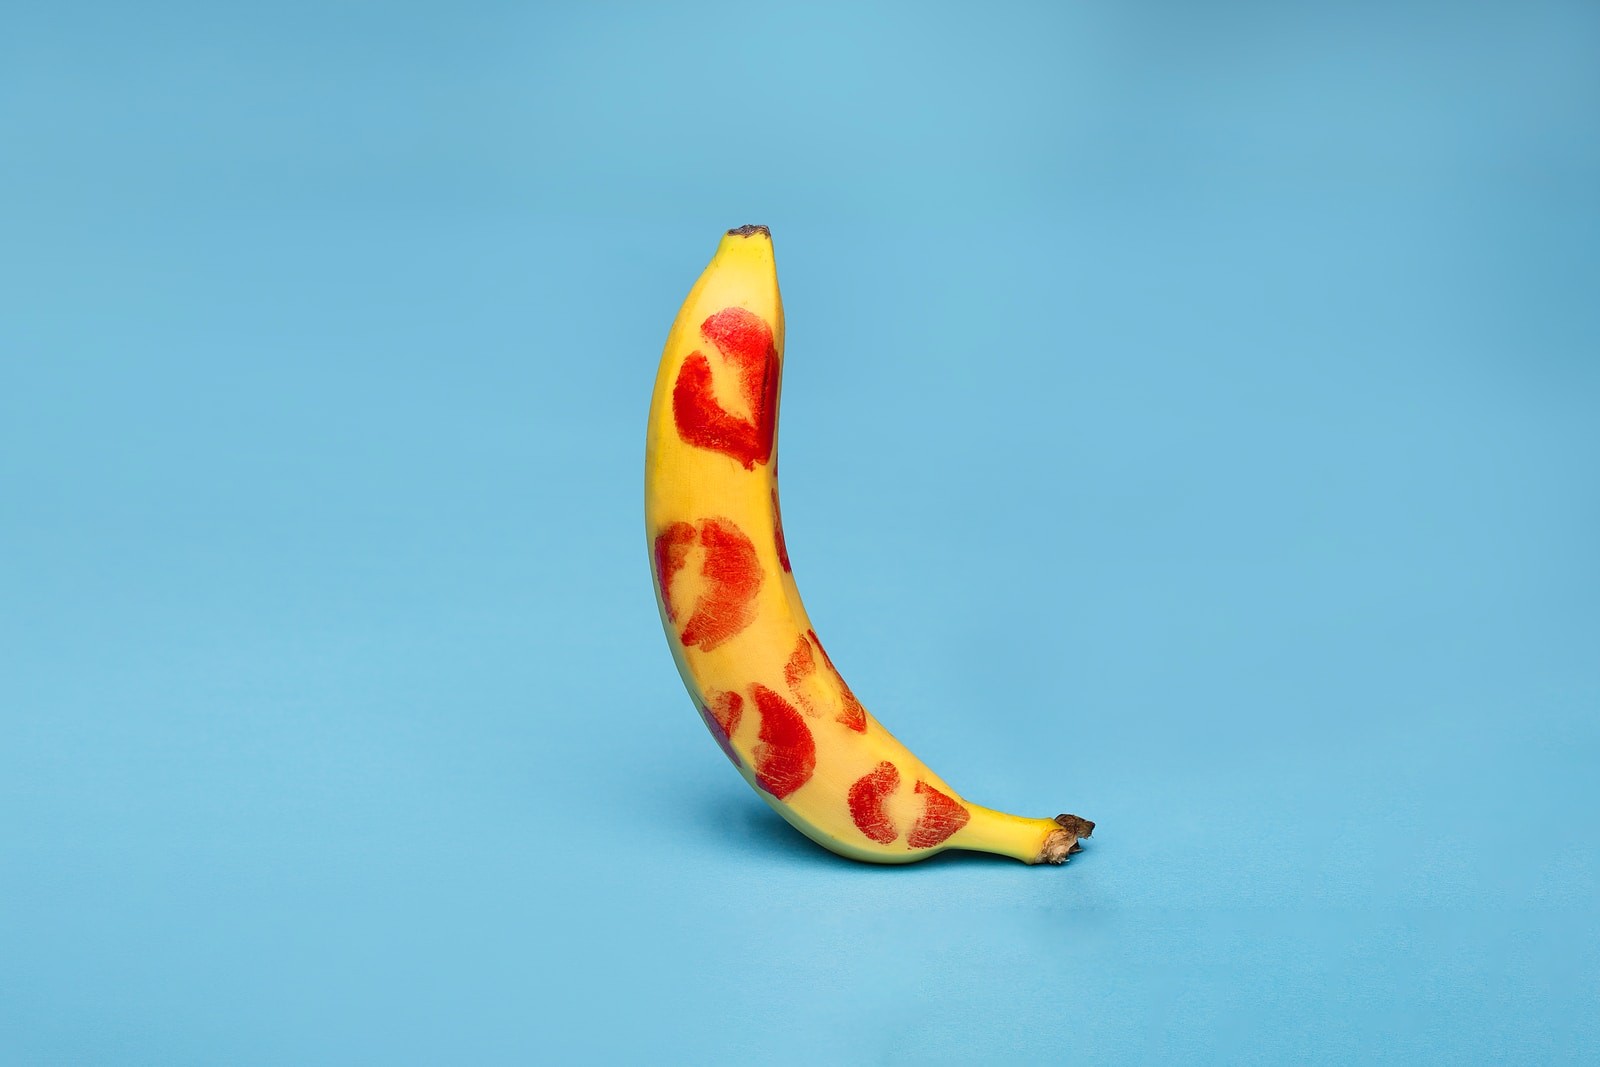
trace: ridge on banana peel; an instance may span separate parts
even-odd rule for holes
[[[879,863],[910,863],[952,848],[1000,854],[1029,863],[1063,863],[1095,825],[1071,814],[1045,820],[1007,814],[968,802],[867,714],[819,642],[798,593],[783,537],[776,480],[776,440],[785,325],[769,230],[762,225],[730,229],[680,309],[665,345],[649,410],[644,514],[659,612],[680,674],[713,737],[747,782],[786,820],[817,843],[848,858]]]

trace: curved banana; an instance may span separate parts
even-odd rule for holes
[[[776,435],[785,328],[770,235],[763,225],[730,229],[677,315],[661,360],[650,410],[646,462],[646,526],[660,614],[678,669],[714,738],[747,781],[787,821],[825,848],[854,859],[883,863],[910,863],[951,847],[996,853],[1031,863],[1062,863],[1094,824],[1067,814],[1052,820],[1014,816],[966,802],[866,712],[823,650],[801,602],[784,545],[776,483]]]

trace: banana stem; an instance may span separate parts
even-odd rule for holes
[[[1029,864],[1061,864],[1074,852],[1081,850],[1079,839],[1091,837],[1094,826],[1093,822],[1068,814],[1059,815],[1054,820],[1026,818],[969,804],[970,820],[950,842],[953,847],[1004,855]]]

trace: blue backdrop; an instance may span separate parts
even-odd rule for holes
[[[0,35],[0,1059],[7,1063],[1056,1062],[1549,1062],[1599,1056],[1600,923],[1593,832],[1600,758],[1600,12],[1590,3],[1071,3],[1042,4],[9,4]],[[667,325],[725,228],[772,226],[790,324],[782,442],[787,540],[818,631],[864,703],[970,798],[1016,811],[1097,819],[1094,842],[1065,869],[950,855],[904,870],[851,865],[799,839],[731,773],[677,681],[652,601],[641,513],[644,414]]]

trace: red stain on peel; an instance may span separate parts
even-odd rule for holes
[[[942,843],[968,823],[970,816],[964,805],[920,779],[915,785],[915,792],[926,797],[923,815],[916,820],[907,837],[908,846],[913,849],[931,848]]]
[[[728,307],[714,314],[705,320],[701,328],[702,336],[730,358],[740,361],[742,365],[761,367],[761,362],[772,352],[773,342],[771,330],[759,316],[742,307]]]
[[[812,643],[839,687],[843,706],[835,719],[858,733],[865,733],[867,725],[866,711],[837,670],[813,630],[808,630],[806,635]]]
[[[815,671],[815,662],[812,652],[812,647],[807,635],[801,634],[798,639],[795,647],[784,668],[785,680],[788,686],[800,702],[806,713],[814,718],[819,713],[801,688],[803,681]]]
[[[884,844],[893,842],[898,834],[884,809],[885,800],[899,787],[900,776],[893,764],[882,760],[874,770],[856,781],[849,789],[848,800],[852,818],[858,828],[871,840]]]
[[[815,717],[823,713],[805,687],[805,683],[817,670],[817,656],[821,656],[838,694],[840,707],[835,717],[836,721],[859,733],[865,733],[867,722],[865,710],[829,660],[814,632],[809,630],[800,636],[785,666],[785,681],[807,715]]]
[[[733,691],[713,693],[711,697],[711,711],[719,728],[730,738],[736,729],[742,715],[743,699],[739,693]]]
[[[792,573],[792,568],[788,554],[782,522],[778,493],[775,486],[771,492],[777,554],[782,568],[787,573]]]
[[[673,577],[683,566],[696,537],[694,527],[684,522],[675,522],[663,530],[656,538],[654,544],[654,554],[657,580],[662,602],[669,620],[676,623],[677,615],[670,593],[670,588]]]
[[[699,705],[701,714],[716,741],[736,767],[741,766],[741,761],[732,745],[731,738],[742,716],[743,698],[736,692],[710,691],[708,695],[708,704]]]
[[[722,518],[707,518],[699,526],[699,542],[704,551],[701,572],[705,584],[680,635],[683,644],[710,651],[742,631],[756,617],[755,599],[764,578],[753,543],[733,522]]]
[[[688,444],[728,454],[749,470],[770,460],[775,433],[779,383],[779,366],[770,328],[760,317],[743,308],[730,307],[711,315],[701,326],[702,336],[720,352],[725,363],[737,374],[740,391],[750,411],[748,418],[730,414],[716,398],[711,362],[699,349],[689,354],[680,368],[673,390],[673,415],[678,434]]]
[[[784,799],[808,781],[814,771],[816,760],[815,742],[801,714],[780,695],[759,684],[753,684],[751,691],[761,718],[759,741],[754,750],[756,776],[759,785],[777,799]]]

